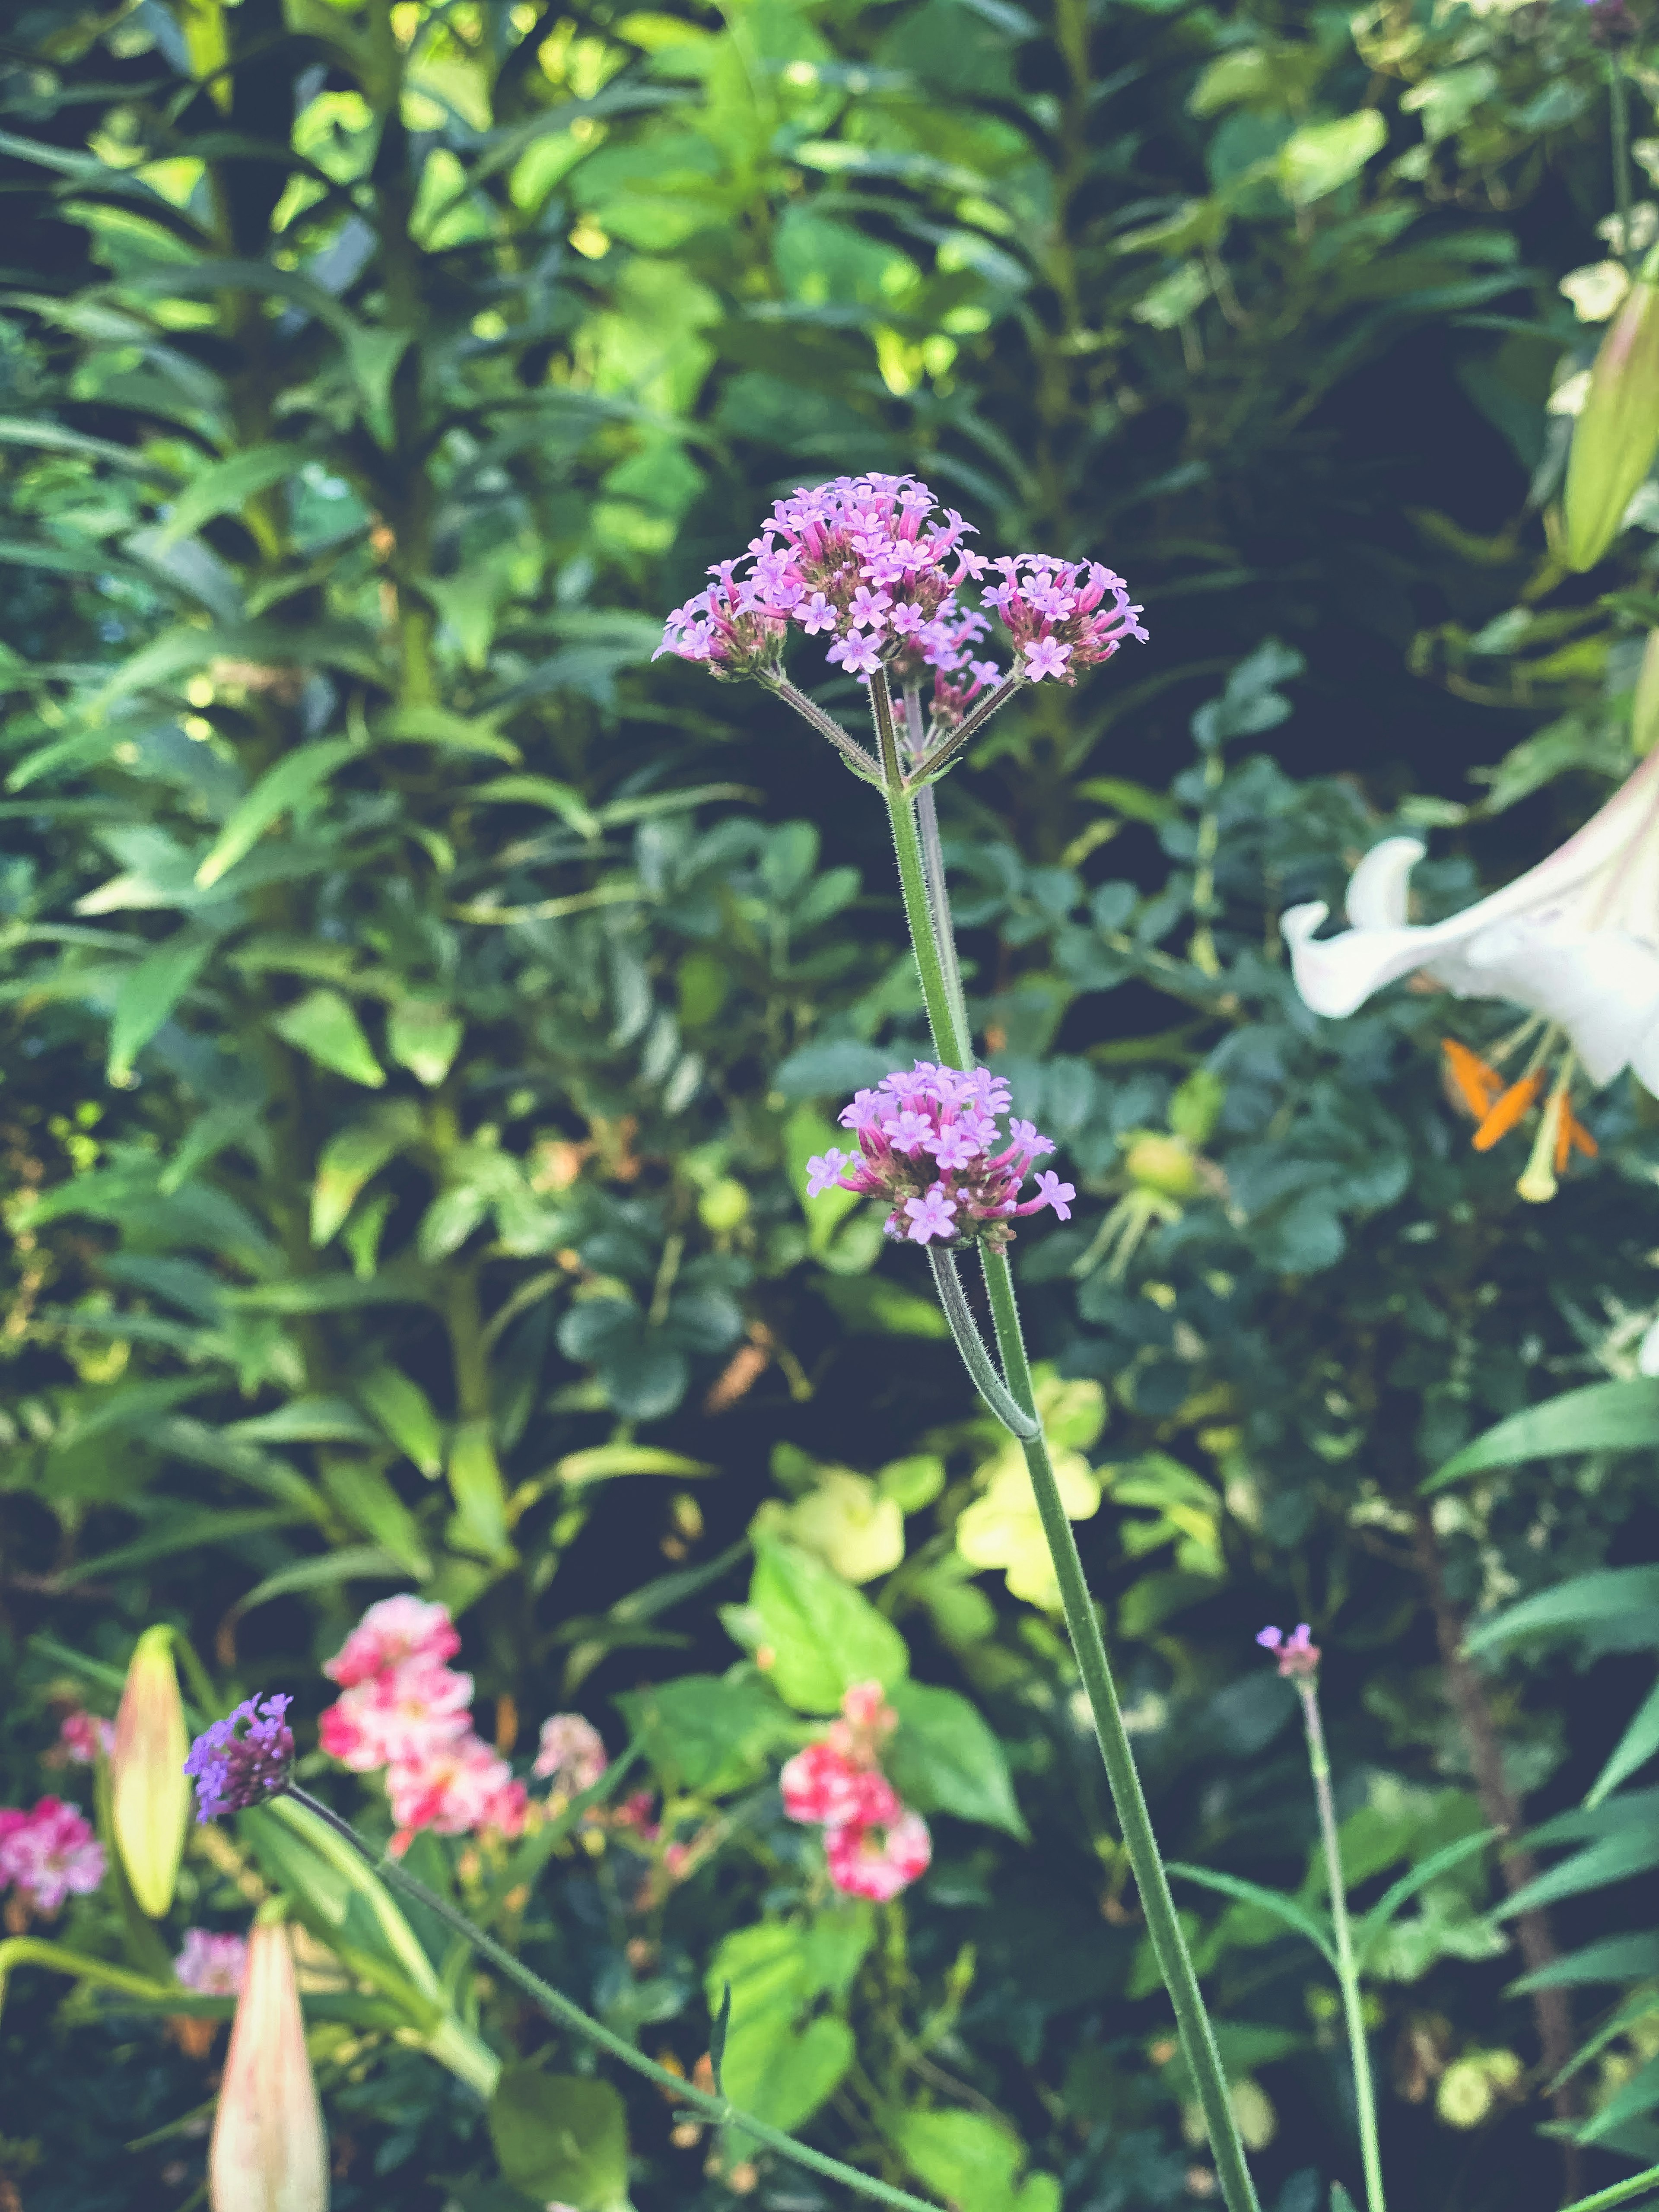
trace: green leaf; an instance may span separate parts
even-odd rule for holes
[[[1659,1866],[1659,1825],[1645,1825],[1629,1832],[1610,1835],[1560,1862],[1497,1906],[1490,1917],[1499,1920],[1565,1898],[1612,1886]]]
[[[1468,1474],[1540,1458],[1593,1450],[1651,1448],[1659,1439],[1659,1378],[1637,1378],[1590,1385],[1527,1408],[1501,1422],[1455,1455],[1419,1486],[1428,1495]]]
[[[247,1535],[305,1522],[312,1516],[296,1508],[216,1509],[185,1513],[143,1537],[64,1569],[52,1577],[54,1585],[66,1588],[85,1580],[127,1572],[150,1561],[212,1546],[240,1546]]]
[[[1602,1939],[1522,1976],[1508,1985],[1504,1996],[1521,1996],[1543,1987],[1624,1983],[1659,1974],[1659,1931],[1645,1930]]]
[[[365,1087],[380,1088],[386,1079],[350,1005],[338,991],[319,987],[280,1014],[269,1017],[269,1026],[282,1038],[319,1065]]]
[[[1025,2160],[1024,2146],[998,2121],[975,2112],[911,2110],[890,2114],[884,2122],[886,2131],[916,2175],[937,2195],[967,2212],[1033,2212],[1050,2201],[1048,2191],[1031,2194],[1031,2182],[1018,2190],[1015,2180]],[[1032,2183],[1052,2178],[1033,2175]]]
[[[889,1693],[901,1723],[886,1752],[885,1765],[902,1799],[921,1812],[942,1812],[1003,1830],[1024,1842],[1030,1837],[1017,1805],[1002,1747],[974,1705],[957,1692],[904,1680]]]
[[[156,538],[156,550],[163,551],[198,530],[202,523],[222,514],[240,512],[250,499],[298,472],[308,456],[296,446],[267,445],[252,446],[210,464],[196,473],[179,494]]]
[[[447,1432],[423,1389],[400,1370],[389,1365],[381,1365],[358,1380],[355,1387],[359,1398],[380,1426],[429,1480],[442,1473]]]
[[[419,1113],[407,1103],[400,1102],[379,1109],[333,1135],[322,1150],[312,1192],[310,1235],[313,1247],[326,1244],[344,1223],[362,1188],[394,1155],[421,1139],[422,1126]]]
[[[393,1488],[382,1469],[371,1460],[324,1454],[319,1460],[324,1488],[343,1514],[400,1564],[418,1582],[430,1577],[433,1565],[414,1516]]]
[[[356,749],[349,740],[331,739],[305,745],[287,755],[269,769],[239,803],[194,873],[198,888],[210,888],[252,849],[264,831],[283,814],[297,809]]]
[[[406,1581],[410,1570],[387,1549],[377,1544],[367,1546],[342,1546],[326,1553],[299,1560],[269,1575],[237,1601],[235,1611],[240,1618],[276,1596],[334,1586],[358,1580]]]
[[[1355,177],[1387,142],[1387,125],[1380,109],[1365,108],[1343,118],[1307,125],[1294,132],[1279,149],[1274,164],[1283,191],[1295,207],[1304,208],[1335,191]]]
[[[518,747],[499,735],[489,719],[464,717],[437,707],[411,706],[391,710],[370,725],[376,742],[419,743],[490,755],[517,765],[522,757]]]
[[[386,1034],[387,1049],[395,1063],[408,1069],[427,1087],[436,1087],[448,1073],[465,1036],[465,1024],[446,1001],[423,999],[397,1000],[388,1012]]]
[[[110,1030],[106,1081],[123,1086],[131,1079],[134,1059],[173,1013],[212,955],[217,939],[185,927],[143,958],[124,980],[117,994]]]
[[[1587,1808],[1598,1808],[1620,1784],[1640,1769],[1659,1749],[1659,1683],[1656,1683],[1619,1741],[1584,1802]]]
[[[769,1689],[759,1681],[691,1674],[653,1687],[619,1694],[615,1700],[665,1788],[718,1796],[755,1782],[775,1749],[794,1740],[795,1726]]]
[[[1363,1967],[1367,1954],[1405,1903],[1427,1885],[1483,1850],[1500,1835],[1500,1830],[1490,1829],[1458,1838],[1431,1855],[1395,1882],[1354,1926],[1354,1944],[1358,1963]]]
[[[783,1700],[801,1711],[821,1714],[838,1711],[845,1690],[854,1683],[876,1680],[890,1692],[908,1671],[908,1654],[901,1633],[866,1599],[816,1557],[791,1544],[761,1542],[748,1601],[759,1624],[762,1643],[772,1651],[771,1678]]]
[[[227,1303],[237,1307],[291,1314],[340,1311],[379,1304],[426,1304],[432,1293],[426,1273],[409,1267],[394,1267],[366,1279],[343,1273],[328,1273],[264,1284],[227,1293]]]
[[[573,787],[542,775],[520,775],[496,778],[468,792],[468,801],[536,805],[555,813],[585,839],[596,837],[601,834],[601,823]]]
[[[556,2202],[581,2212],[626,2212],[628,2148],[625,2108],[619,2093],[606,2081],[592,2076],[549,2075],[532,2063],[506,2068],[489,2104],[486,2123],[501,2172],[507,2182],[539,2203]]]
[[[709,1476],[720,1472],[715,1465],[664,1449],[629,1443],[617,1443],[591,1447],[566,1455],[558,1462],[554,1471],[559,1481],[574,1489],[591,1482],[626,1475],[651,1474],[684,1480]]]
[[[270,1413],[226,1425],[220,1433],[227,1438],[255,1443],[375,1443],[376,1433],[347,1399],[321,1395],[291,1400]]]
[[[1474,1626],[1466,1636],[1466,1648],[1473,1653],[1531,1633],[1591,1629],[1608,1620],[1621,1622],[1620,1644],[1631,1642],[1630,1622],[1638,1623],[1637,1641],[1659,1644],[1659,1565],[1600,1570],[1576,1577],[1506,1608]]]
[[[448,1480],[456,1507],[456,1534],[463,1547],[492,1559],[509,1555],[505,1489],[487,1419],[471,1419],[458,1425],[449,1455]]]
[[[1245,1880],[1186,1863],[1170,1862],[1165,1870],[1171,1876],[1187,1880],[1231,1899],[1268,1912],[1313,1943],[1334,1970],[1337,1963],[1334,1941],[1327,1918],[1314,1914],[1294,1898]]]

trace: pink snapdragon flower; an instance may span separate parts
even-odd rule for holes
[[[179,1983],[199,1994],[235,1996],[240,1992],[246,1968],[247,1940],[235,1933],[215,1933],[193,1926],[186,1931],[181,1950],[174,1960],[174,1972]]]
[[[1029,682],[1051,678],[1072,685],[1079,672],[1101,664],[1115,654],[1126,637],[1146,642],[1147,634],[1138,618],[1143,609],[1130,603],[1124,580],[1098,563],[1066,563],[1043,554],[1000,558],[989,564],[1001,580],[984,591],[985,603],[996,610],[1021,657],[1019,672]]]
[[[89,1824],[76,1808],[52,1796],[41,1798],[28,1813],[15,1808],[0,1809],[0,1887],[15,1887],[20,1901],[32,1911],[48,1917],[57,1914],[70,1893],[87,1894],[99,1888],[106,1869],[105,1852]]]
[[[471,1730],[461,1737],[433,1745],[418,1763],[392,1765],[386,1774],[387,1796],[398,1832],[392,1840],[392,1850],[401,1855],[417,1830],[428,1827],[443,1835],[458,1835],[489,1828],[510,1838],[523,1832],[528,1802],[525,1785],[513,1778],[509,1765]]]
[[[354,1684],[320,1717],[320,1748],[355,1771],[366,1773],[392,1765],[417,1765],[439,1747],[470,1733],[473,1678],[422,1658],[415,1657],[374,1678]]]
[[[460,1650],[460,1639],[446,1606],[422,1601],[408,1592],[371,1604],[336,1656],[324,1664],[323,1673],[343,1687],[349,1687],[386,1674],[409,1661],[423,1660],[440,1665]]]
[[[892,1207],[885,1227],[890,1237],[926,1244],[1006,1246],[1012,1238],[1012,1219],[1050,1206],[1061,1221],[1068,1219],[1075,1188],[1049,1171],[1038,1176],[1036,1196],[1021,1203],[1019,1190],[1035,1159],[1055,1148],[1029,1121],[1013,1119],[1005,1144],[996,1121],[1012,1103],[1008,1084],[981,1068],[964,1073],[917,1060],[911,1073],[896,1072],[873,1089],[860,1091],[839,1119],[859,1139],[857,1155],[836,1147],[807,1162],[809,1197],[832,1187],[885,1198]]]
[[[827,1830],[825,1839],[826,1857],[832,1882],[843,1893],[883,1902],[890,1900],[926,1871],[932,1860],[931,1836],[925,1820],[913,1811],[901,1809],[896,1820],[872,1825],[852,1824]]]
[[[1256,1635],[1256,1643],[1277,1656],[1279,1674],[1285,1679],[1310,1678],[1316,1673],[1322,1656],[1319,1648],[1311,1644],[1310,1625],[1301,1622],[1288,1638],[1282,1630],[1275,1626],[1266,1627]]]
[[[595,1784],[605,1773],[610,1763],[602,1738],[590,1722],[577,1713],[550,1715],[541,1725],[538,1753],[532,1770],[535,1776],[550,1780],[556,1793],[575,1797]]]

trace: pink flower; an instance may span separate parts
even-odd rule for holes
[[[651,1819],[652,1793],[643,1790],[631,1794],[616,1807],[613,1817],[615,1825],[635,1832],[645,1842],[655,1841],[659,1833],[659,1824]]]
[[[233,1933],[216,1933],[193,1927],[186,1930],[182,1948],[174,1961],[174,1974],[180,1984],[203,1995],[240,1995],[246,1972],[247,1948],[246,1938]]]
[[[828,1741],[811,1743],[786,1763],[779,1778],[786,1814],[793,1820],[834,1827],[885,1823],[899,1816],[900,1802],[888,1781],[875,1767],[859,1762]]]
[[[1256,1643],[1277,1655],[1279,1673],[1282,1678],[1311,1678],[1316,1671],[1322,1653],[1311,1642],[1309,1624],[1300,1623],[1288,1638],[1278,1626],[1267,1626],[1257,1634]]]
[[[324,1665],[323,1672],[343,1687],[350,1687],[417,1658],[439,1665],[459,1651],[461,1643],[446,1606],[422,1601],[408,1592],[372,1604],[336,1656]]]
[[[76,1808],[55,1796],[42,1797],[27,1814],[9,1808],[0,1813],[0,1887],[14,1884],[21,1900],[33,1911],[48,1916],[57,1913],[70,1893],[90,1893],[100,1885],[106,1868],[105,1852],[87,1820]]]
[[[473,1689],[472,1678],[423,1658],[415,1658],[372,1679],[356,1682],[319,1718],[319,1741],[323,1751],[356,1771],[370,1771],[392,1764],[417,1765],[432,1750],[467,1733]]]
[[[610,1764],[603,1741],[594,1726],[580,1714],[551,1715],[541,1725],[538,1752],[532,1771],[536,1776],[550,1779],[556,1789],[568,1796],[577,1796],[598,1782]]]
[[[1072,648],[1052,637],[1047,637],[1026,645],[1024,673],[1029,680],[1034,681],[1050,677],[1064,679],[1066,676],[1066,663],[1070,659]]]
[[[830,1881],[842,1893],[884,1902],[897,1895],[925,1871],[931,1861],[931,1838],[926,1821],[915,1812],[899,1807],[891,1820],[864,1826],[854,1824],[828,1829],[824,1840]]]
[[[926,1244],[933,1241],[958,1248],[978,1241],[999,1248],[1012,1240],[1012,1219],[1050,1206],[1065,1220],[1076,1189],[1049,1171],[1038,1177],[1036,1195],[1022,1202],[1019,1191],[1036,1158],[1055,1150],[1053,1142],[1024,1120],[1013,1119],[1006,1144],[998,1135],[997,1119],[1012,1103],[1009,1085],[984,1069],[962,1073],[918,1060],[910,1072],[896,1071],[874,1088],[860,1091],[839,1118],[856,1135],[860,1152],[853,1157],[836,1147],[808,1162],[808,1195],[832,1188],[884,1197],[891,1208],[886,1225],[888,1236]]]
[[[61,1723],[58,1744],[44,1756],[43,1764],[56,1766],[93,1765],[99,1755],[107,1758],[112,1750],[115,1738],[115,1723],[78,1708],[66,1715]]]
[[[462,1834],[490,1826],[513,1834],[522,1827],[526,1804],[524,1785],[514,1781],[508,1765],[474,1734],[436,1743],[417,1763],[394,1765],[388,1769],[386,1787],[401,1843],[394,1838],[394,1848],[404,1849],[415,1830],[429,1827],[444,1835]]]
[[[1020,672],[1030,681],[1049,677],[1073,684],[1079,672],[1099,665],[1115,655],[1127,637],[1146,642],[1147,634],[1138,619],[1142,609],[1129,603],[1127,588],[1120,576],[1097,563],[1067,563],[1044,555],[1023,555],[991,562],[1002,581],[984,592],[986,602],[995,608],[1024,661]]]

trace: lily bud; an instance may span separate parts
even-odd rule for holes
[[[1649,631],[1634,693],[1632,717],[1632,749],[1638,758],[1645,756],[1659,739],[1659,628]]]
[[[172,1631],[155,1626],[140,1636],[130,1664],[118,1715],[110,1769],[112,1826],[121,1862],[136,1901],[147,1916],[157,1919],[170,1909],[189,1816],[191,1784],[183,1769],[188,1738],[171,1647]]]
[[[1587,395],[1574,425],[1564,494],[1565,552],[1569,567],[1582,573],[1597,564],[1617,534],[1630,500],[1646,477],[1659,447],[1659,270],[1651,254],[1608,330],[1592,369]]]
[[[329,2161],[324,2124],[309,2060],[288,1929],[280,1919],[257,1920],[249,1938],[245,1975],[233,2023],[209,2154],[209,2196],[211,2212],[326,2212],[329,2197]]]

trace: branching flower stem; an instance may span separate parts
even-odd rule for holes
[[[1002,1367],[1014,1406],[1031,1422],[1033,1433],[1020,1439],[1059,1584],[1063,1608],[1156,1960],[1174,2008],[1184,2057],[1200,2104],[1227,2212],[1258,2212],[1257,2203],[1212,2027],[1171,1897],[1122,1717],[1097,1618],[1037,1413],[1007,1255],[982,1247],[982,1267]],[[872,678],[872,700],[904,903],[936,1053],[941,1063],[964,1071],[974,1065],[969,1030],[952,1000],[928,891],[913,795],[904,786],[890,702],[884,679]]]
[[[477,1926],[466,1914],[392,1858],[378,1856],[345,1820],[307,1791],[289,1784],[288,1792],[356,1850],[386,1883],[434,1914],[531,1999],[550,2019],[601,2049],[690,2108],[712,2124],[736,2129],[786,2158],[862,2197],[908,2212],[937,2212],[937,2207],[806,2146],[787,2134],[742,2112],[722,2094],[709,2095],[647,2057],[633,2045],[592,2017]]]
[[[1353,1950],[1330,1771],[1315,1677],[1299,1676],[1295,1682],[1302,1706],[1325,1863],[1340,1984],[1351,2055],[1368,2212],[1386,2212],[1374,2091],[1358,1969]]]

